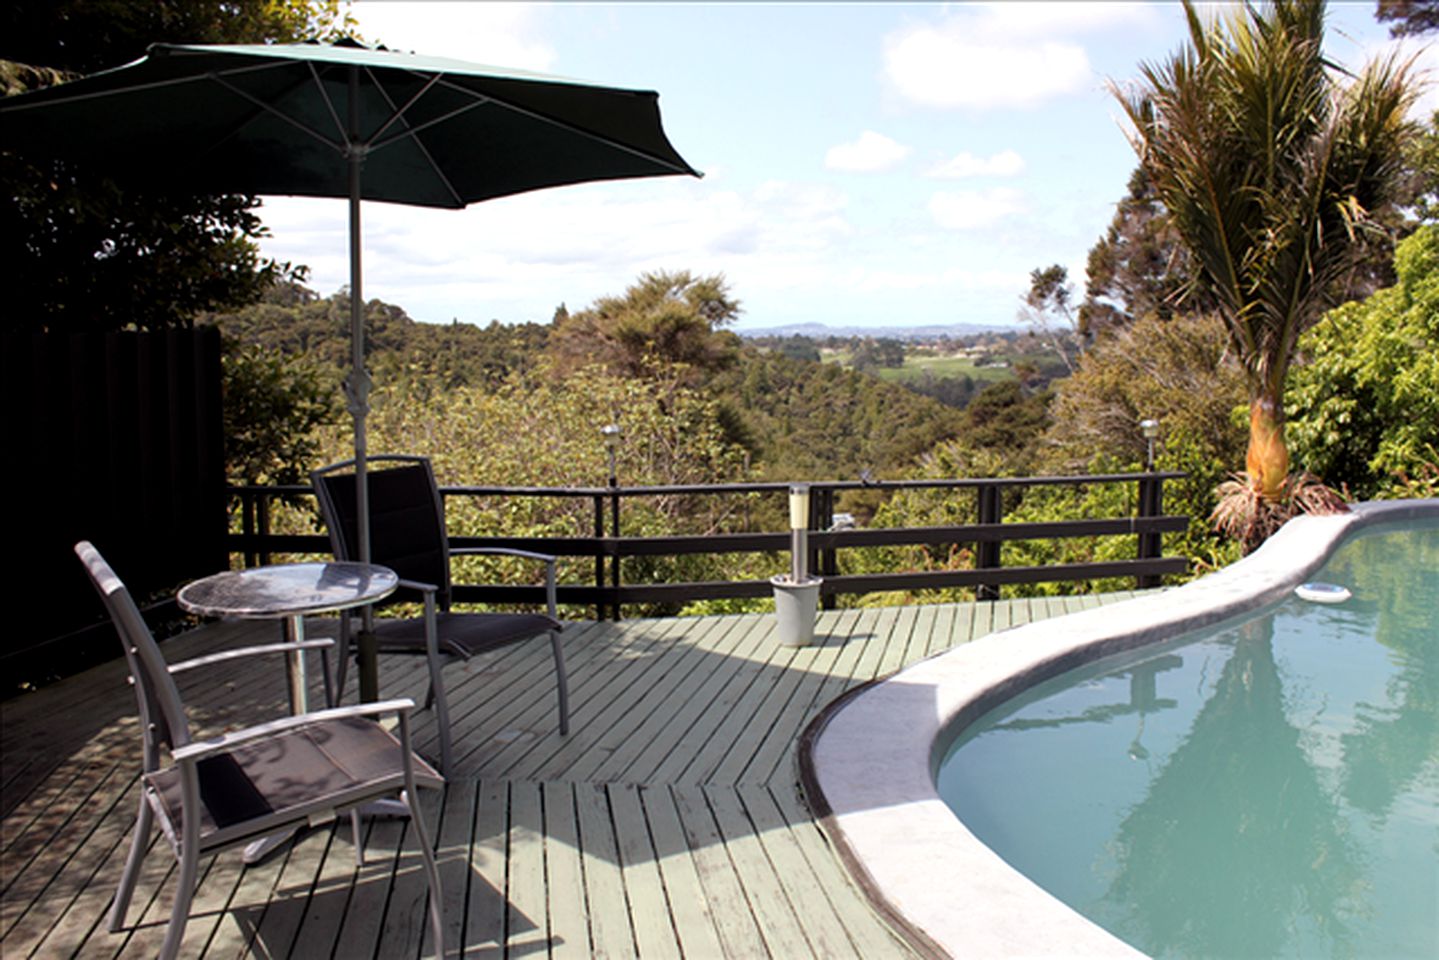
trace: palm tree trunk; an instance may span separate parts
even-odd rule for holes
[[[1246,458],[1246,467],[1250,482],[1268,502],[1278,501],[1289,470],[1289,456],[1284,437],[1283,407],[1277,391],[1265,389],[1250,399],[1250,435]]]

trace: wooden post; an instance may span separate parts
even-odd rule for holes
[[[818,514],[812,514],[815,529],[827,531],[834,527],[835,491],[831,488],[823,487],[818,489]],[[837,550],[832,547],[817,552],[815,568],[822,579],[838,575]],[[837,604],[837,594],[821,593],[820,603],[823,610],[835,609]]]
[[[982,525],[1002,523],[1002,488],[994,484],[982,484],[977,491],[978,522]],[[1001,543],[997,541],[981,541],[977,544],[976,555],[976,569],[998,569],[1001,565]],[[982,583],[976,587],[976,599],[991,601],[1000,599],[1000,589],[998,584]]]
[[[245,538],[246,546],[244,553],[244,566],[248,568],[258,565],[258,555],[252,539],[255,533],[255,513],[254,506],[255,494],[248,492],[242,492],[238,494],[241,504],[242,533]]]
[[[259,552],[259,560],[261,565],[268,565],[271,561],[271,556],[268,545],[268,539],[271,533],[269,518],[269,496],[262,493],[258,498],[258,525],[261,538],[261,546]]]
[[[612,475],[611,480],[611,536],[616,540],[615,551],[611,559],[611,584],[614,591],[611,607],[611,613],[613,621],[619,621],[621,617],[621,608],[618,596],[620,581],[621,551],[618,541],[620,534],[620,499],[615,479]]]
[[[594,536],[599,539],[604,537],[604,501],[601,495],[596,494],[593,498],[594,512]],[[604,553],[602,548],[597,546],[595,556],[595,585],[602,598],[605,583],[605,576]],[[605,619],[604,604],[602,599],[597,598],[595,606],[595,617],[597,621]]]
[[[1162,516],[1163,512],[1162,499],[1162,479],[1150,473],[1141,477],[1138,482],[1138,517],[1147,518]],[[1155,532],[1140,532],[1137,536],[1137,558],[1141,560],[1156,559],[1162,556],[1162,534]],[[1160,577],[1153,574],[1141,574],[1136,579],[1137,589],[1150,589],[1160,585]]]

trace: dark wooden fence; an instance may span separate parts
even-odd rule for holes
[[[4,334],[0,368],[5,414],[5,495],[11,535],[7,540],[7,587],[15,599],[7,613],[7,641],[0,650],[6,695],[22,684],[41,682],[120,652],[96,596],[71,548],[78,539],[92,540],[121,574],[137,598],[172,598],[176,584],[228,566],[219,334],[214,328],[147,333],[61,334]]]
[[[1162,534],[1184,531],[1188,517],[1163,514],[1163,482],[1184,474],[1157,472],[1063,477],[927,480],[874,483],[812,482],[808,568],[824,578],[823,601],[832,607],[836,595],[952,587],[972,587],[979,599],[999,599],[1001,585],[1132,577],[1140,588],[1157,585],[1163,576],[1186,571],[1186,558],[1162,555]],[[623,536],[622,503],[633,498],[651,497],[744,495],[784,497],[790,488],[788,482],[690,486],[566,488],[452,486],[441,488],[444,497],[537,497],[587,500],[593,510],[593,534],[567,537],[452,537],[453,547],[506,546],[559,556],[593,558],[593,582],[561,584],[560,603],[593,607],[597,616],[618,616],[625,605],[648,604],[678,605],[695,600],[770,596],[771,588],[767,580],[666,583],[623,583],[620,571],[623,558],[761,552],[786,553],[790,544],[789,532],[750,532],[658,537]],[[976,524],[913,528],[833,529],[837,494],[850,489],[884,490],[931,489],[975,499]],[[1003,521],[1004,498],[1030,487],[1134,484],[1134,513],[1126,516],[1033,523]],[[281,535],[270,532],[269,506],[277,496],[308,496],[308,486],[233,488],[241,504],[241,532],[230,536],[230,548],[249,565],[269,562],[274,553],[329,553],[328,539],[321,535]],[[973,569],[840,575],[839,552],[846,549],[906,545],[973,547]],[[1065,539],[1095,536],[1133,536],[1136,540],[1135,560],[1005,567],[1000,563],[1003,542]],[[455,585],[457,602],[543,604],[543,587],[523,584]]]

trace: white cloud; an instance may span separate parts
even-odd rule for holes
[[[1097,34],[1101,39],[1155,23],[1160,14],[1153,4],[1108,2],[1094,3],[1037,3],[960,4],[955,13],[937,22],[915,22],[885,37],[883,76],[891,88],[906,100],[925,106],[980,109],[1033,108],[1047,100],[1088,90],[1097,83],[1088,52],[1078,37]]]
[[[350,6],[364,40],[426,55],[449,57],[478,63],[548,72],[557,57],[555,49],[538,35],[545,9],[544,5],[509,3],[391,2],[368,1]]]
[[[833,170],[847,172],[876,172],[891,169],[903,160],[909,153],[910,149],[881,134],[866,129],[856,141],[835,146],[829,149],[825,158],[825,168]]]
[[[980,191],[959,191],[934,193],[929,202],[929,211],[934,220],[943,227],[954,230],[969,230],[990,226],[1024,209],[1024,195],[1014,188],[994,188]]]
[[[978,157],[968,152],[962,152],[951,159],[932,168],[927,172],[927,176],[939,179],[957,179],[980,176],[1013,177],[1025,170],[1025,161],[1015,150],[1005,150],[986,157]]]
[[[884,44],[885,75],[903,97],[921,105],[938,107],[1009,108],[1032,108],[1052,97],[1079,92],[1092,85],[1093,74],[1086,51],[1076,44],[1056,40],[1024,45],[1018,42],[990,42],[962,30],[924,26],[891,36]]]

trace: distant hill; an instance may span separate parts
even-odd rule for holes
[[[803,336],[813,338],[836,337],[884,337],[902,340],[926,340],[944,337],[958,338],[968,336],[998,333],[1014,333],[1025,329],[1015,324],[988,324],[962,323],[942,325],[888,326],[832,326],[815,322],[760,328],[736,329],[735,333],[744,338]]]

